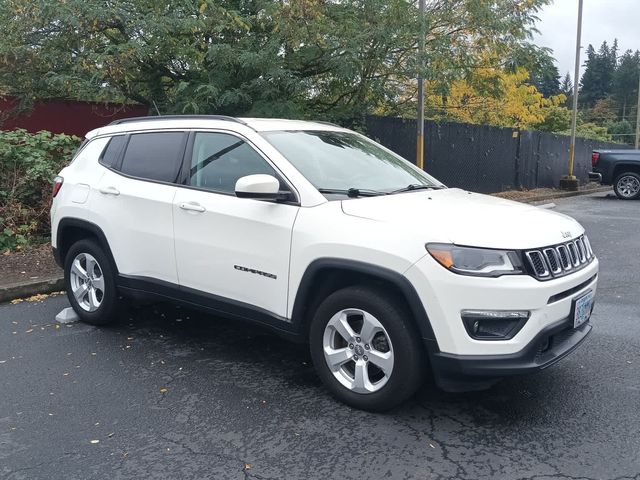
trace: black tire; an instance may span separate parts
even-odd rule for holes
[[[624,188],[624,183],[628,184],[629,180],[632,184],[640,186],[640,174],[633,172],[624,172],[619,175],[616,178],[613,185],[615,192],[619,199],[626,200],[632,200],[640,198],[640,187],[634,194],[633,192],[629,193],[629,190]]]
[[[72,307],[82,321],[86,323],[99,326],[108,324],[115,320],[119,302],[115,280],[115,273],[109,257],[95,241],[88,239],[84,239],[78,241],[72,245],[65,257],[64,270],[65,282],[68,299]],[[71,272],[72,265],[75,259],[81,254],[89,254],[96,260],[102,273],[102,277],[104,281],[104,290],[100,300],[99,306],[93,311],[88,311],[81,307],[78,299],[74,296],[72,287]]]
[[[327,297],[318,307],[311,323],[309,335],[311,356],[316,370],[321,379],[333,396],[352,407],[369,411],[384,411],[399,405],[413,395],[420,386],[424,378],[425,361],[424,350],[421,344],[419,335],[411,322],[411,315],[405,306],[394,297],[379,289],[355,286],[337,291]],[[373,315],[385,329],[392,345],[394,362],[393,367],[387,381],[379,390],[369,393],[356,393],[340,382],[331,370],[325,359],[323,342],[327,325],[334,315],[344,309],[360,309]]]

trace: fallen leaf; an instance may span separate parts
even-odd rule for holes
[[[25,299],[29,302],[38,302],[43,300],[49,297],[49,295],[45,294],[37,294]]]
[[[97,439],[93,439],[95,440],[90,440],[90,443],[93,444],[98,444],[99,442],[99,440]]]
[[[244,465],[243,471],[247,471],[251,469],[252,468],[252,464],[246,463]]]
[[[33,329],[30,329],[25,332],[25,333],[29,333],[33,332]]]
[[[167,388],[161,388],[160,391],[160,393],[164,393],[163,394],[169,391],[168,390]]]
[[[23,299],[19,298],[13,300],[12,299],[10,303],[14,305],[20,303],[24,301]]]

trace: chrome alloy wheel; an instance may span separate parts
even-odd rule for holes
[[[81,253],[76,256],[71,265],[70,274],[70,283],[72,292],[80,307],[87,312],[95,312],[100,306],[104,297],[105,283],[102,270],[96,259],[91,255],[87,253]]]
[[[349,308],[337,312],[329,321],[325,328],[323,339],[323,347],[325,360],[329,368],[337,380],[344,386],[354,392],[365,394],[376,392],[386,384],[392,374],[394,363],[394,352],[388,333],[379,321],[371,314],[361,309]]]
[[[621,196],[627,198],[631,198],[636,196],[640,190],[640,181],[634,176],[626,175],[619,178],[617,184],[617,189]]]

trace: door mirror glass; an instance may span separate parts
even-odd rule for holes
[[[235,192],[237,197],[242,198],[264,199],[281,200],[285,200],[289,198],[289,192],[279,192],[280,182],[274,176],[265,174],[255,174],[241,177],[237,181],[235,185]]]

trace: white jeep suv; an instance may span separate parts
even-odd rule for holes
[[[53,253],[64,270],[70,303],[83,321],[100,325],[115,319],[119,297],[138,297],[181,302],[224,316],[258,323],[296,341],[308,342],[315,367],[329,390],[348,405],[370,410],[385,410],[407,399],[420,385],[428,366],[441,389],[456,391],[486,388],[502,376],[543,370],[571,352],[587,337],[599,266],[582,227],[571,218],[550,211],[445,186],[389,150],[355,132],[326,123],[269,119],[242,119],[219,116],[182,116],[123,119],[90,132],[70,165],[55,180],[51,217]]]

